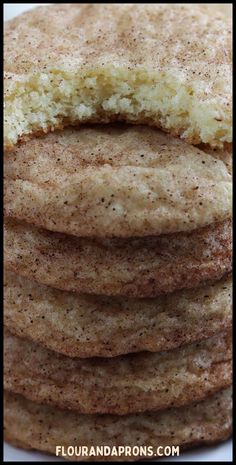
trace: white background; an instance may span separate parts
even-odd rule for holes
[[[165,461],[171,462],[178,461],[196,461],[194,462],[203,461],[209,461],[207,462],[215,461],[219,461],[232,462],[232,441],[228,441],[224,443],[217,446],[199,449],[181,454],[182,457],[163,460],[158,460],[158,462]],[[65,460],[34,452],[28,452],[17,449],[5,444],[4,447],[4,461],[33,461],[37,462],[50,461],[56,461],[60,462]],[[4,19],[8,20],[21,13],[33,7],[46,4],[17,4],[11,3],[13,4],[4,4]]]

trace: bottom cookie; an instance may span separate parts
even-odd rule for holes
[[[152,458],[166,447],[179,446],[180,450],[194,446],[215,443],[226,439],[230,436],[232,427],[231,410],[231,389],[228,388],[201,402],[186,407],[169,409],[161,412],[151,413],[134,414],[121,417],[112,415],[85,415],[41,405],[28,400],[21,396],[8,393],[5,394],[5,439],[16,446],[29,449],[34,449],[56,455],[56,449],[58,445],[59,456],[63,455],[66,459],[76,461],[86,460],[115,461],[129,460],[131,461],[146,457]],[[127,455],[116,455],[126,448]],[[106,455],[107,451],[110,447],[110,454]],[[105,455],[100,455],[103,449]]]

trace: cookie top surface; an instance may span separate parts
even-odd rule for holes
[[[100,126],[84,127],[57,132],[23,143],[13,152],[5,154],[4,160],[5,188],[5,214],[54,231],[83,236],[107,237],[118,236],[125,237],[155,235],[173,232],[193,230],[230,217],[232,213],[232,179],[227,166],[214,151],[209,154],[200,149],[162,132],[145,126],[108,125]]]
[[[59,289],[91,294],[116,295],[121,295],[129,297],[152,297],[172,292],[178,289],[193,288],[208,282],[218,280],[232,270],[232,233],[231,220],[219,223],[188,233],[178,233],[161,236],[150,236],[143,238],[121,239],[97,239],[81,238],[47,231],[22,222],[6,218],[5,225],[5,269],[11,271],[39,282]]]
[[[187,447],[213,443],[228,438],[232,429],[232,393],[230,387],[201,402],[179,408],[174,408],[161,412],[135,414],[119,417],[111,415],[82,415],[72,411],[65,411],[44,405],[39,405],[24,398],[19,395],[15,395],[8,392],[5,392],[4,421],[6,440],[20,447],[39,450],[55,454],[55,445],[64,443],[77,446],[76,438],[80,437],[81,444],[90,444],[92,436],[94,446],[106,445],[113,447],[115,442],[119,439],[118,445],[129,445],[133,446],[142,445],[151,446],[155,449],[157,444],[177,445]],[[68,456],[68,460],[80,460],[82,457]],[[117,460],[116,456],[108,459]],[[139,440],[137,445],[137,436]]]
[[[150,410],[158,410],[174,406],[179,406],[202,399],[208,395],[228,386],[232,383],[231,365],[232,353],[230,332],[223,334],[218,334],[206,340],[187,345],[177,349],[158,353],[149,353],[143,352],[111,358],[73,359],[46,349],[34,343],[12,335],[6,332],[4,339],[4,384],[5,388],[15,393],[22,394],[30,399],[40,403],[48,403],[63,408],[67,408],[79,411],[86,414],[105,413],[122,415]]]
[[[188,343],[207,338],[228,328],[232,323],[232,282],[231,277],[227,277],[213,284],[190,290],[183,290],[155,299],[146,299],[114,298],[84,295],[59,290],[44,286],[12,273],[5,273],[4,304],[4,325],[14,334],[37,342],[50,349],[72,357],[91,357],[96,356],[111,357],[127,353],[145,350],[155,352],[172,349]]]

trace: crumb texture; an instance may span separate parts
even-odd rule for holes
[[[232,143],[231,74],[232,68],[231,47],[231,19],[217,10],[209,12],[203,5],[159,4],[55,4],[30,11],[7,23],[5,29],[5,131],[4,143],[6,148],[12,148],[20,139],[66,125],[87,122],[105,122],[117,120],[153,125],[196,144],[201,142],[220,147],[226,142]]]

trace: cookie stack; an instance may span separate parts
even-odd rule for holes
[[[231,75],[230,41],[231,23],[220,12],[210,15],[205,5],[143,4],[57,4],[33,10],[9,22],[6,27],[5,188],[5,422],[6,440],[19,447],[35,449],[56,454],[56,446],[62,446],[64,457],[74,460],[89,459],[84,451],[76,451],[76,446],[109,446],[117,451],[114,455],[96,455],[102,460],[117,460],[118,446],[131,446],[131,455],[118,458],[132,460],[149,456],[145,447],[172,446],[186,447],[212,443],[228,438],[231,431],[231,247],[231,142],[232,138],[230,81]]]

